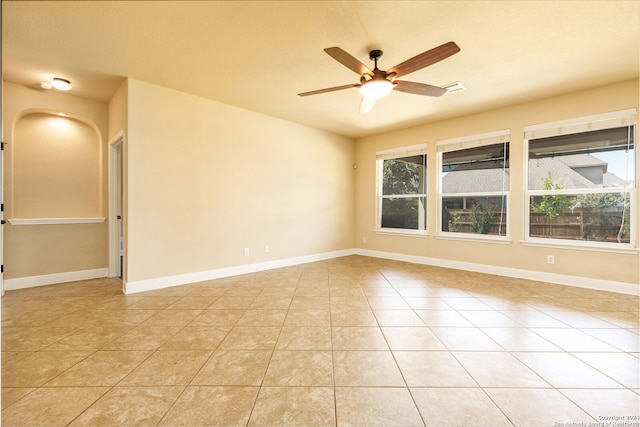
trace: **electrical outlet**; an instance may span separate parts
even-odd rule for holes
[[[367,239],[366,237],[362,237],[362,243],[365,244],[367,243]]]
[[[549,264],[553,264],[555,263],[555,259],[554,255],[547,255],[547,263]]]
[[[270,247],[267,245],[265,245],[265,253],[269,253],[270,251]]]
[[[244,248],[244,256],[246,257],[250,256],[250,249],[248,248]]]

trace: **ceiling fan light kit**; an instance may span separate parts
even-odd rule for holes
[[[378,61],[383,54],[382,50],[372,50],[369,55],[370,59],[374,61],[374,69],[371,70],[350,54],[338,47],[333,47],[324,49],[326,53],[346,67],[360,75],[360,83],[340,86],[300,93],[299,96],[306,96],[346,89],[355,87],[359,87],[363,98],[360,108],[361,113],[369,112],[377,100],[386,96],[394,89],[400,91],[417,95],[438,97],[448,92],[447,88],[414,82],[397,80],[398,77],[417,71],[442,60],[460,51],[456,43],[449,42],[420,54],[386,71],[378,69]]]
[[[360,87],[360,91],[363,96],[375,99],[380,99],[388,95],[392,90],[394,86],[393,83],[388,80],[384,79],[373,79],[363,83]]]

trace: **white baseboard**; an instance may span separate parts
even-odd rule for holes
[[[228,277],[342,257],[352,255],[358,255],[440,267],[456,269],[516,278],[520,278],[591,289],[634,295],[640,295],[640,285],[636,284],[527,270],[450,260],[388,252],[358,249],[343,250],[284,259],[211,270],[124,283],[125,294],[130,294],[185,284]],[[98,269],[68,272],[4,280],[4,290],[14,290],[61,283],[107,277],[109,268]]]
[[[21,278],[7,279],[3,280],[3,290],[14,290],[48,285],[76,281],[107,277],[108,269],[106,268],[99,268],[97,269],[57,273],[44,275],[25,277]]]
[[[128,282],[124,286],[125,294],[130,294],[180,285],[234,276],[279,268],[353,255],[356,252],[352,249],[329,252],[297,257],[251,264],[222,268],[199,272]]]
[[[558,274],[528,270],[458,261],[410,255],[361,249],[355,249],[354,254],[359,255],[380,258],[419,264],[477,272],[498,275],[508,277],[519,278],[584,288],[634,295],[640,295],[640,285],[631,283],[613,281]]]

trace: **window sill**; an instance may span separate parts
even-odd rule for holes
[[[84,217],[80,218],[29,218],[25,219],[19,218],[8,219],[9,224],[14,225],[54,225],[77,224],[103,223],[106,218],[102,217]]]
[[[427,237],[429,236],[426,231],[414,230],[392,229],[379,229],[374,231],[375,234],[384,235],[390,235],[410,237]]]
[[[434,237],[440,240],[450,240],[472,242],[488,243],[497,244],[511,244],[513,241],[505,237],[482,235],[478,234],[474,234],[458,233],[459,235],[453,233],[449,234],[440,234]]]
[[[625,245],[613,243],[609,244],[597,243],[584,243],[581,241],[562,241],[551,239],[538,239],[534,240],[525,240],[521,241],[522,246],[539,247],[554,248],[589,251],[631,254],[638,254],[640,249]]]

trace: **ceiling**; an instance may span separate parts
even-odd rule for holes
[[[2,1],[2,79],[34,88],[39,82],[57,76],[72,80],[72,95],[107,102],[126,76],[261,113],[355,138],[637,78],[639,63],[639,1],[560,1],[471,1],[68,1]],[[359,114],[360,92],[355,88],[306,97],[296,96],[302,92],[359,82],[359,77],[324,52],[323,48],[338,46],[373,68],[367,53],[374,48],[385,51],[378,68],[388,69],[413,56],[449,41],[457,42],[461,52],[401,79],[441,86],[460,80],[468,89],[437,98],[394,92],[376,103],[372,113]]]

